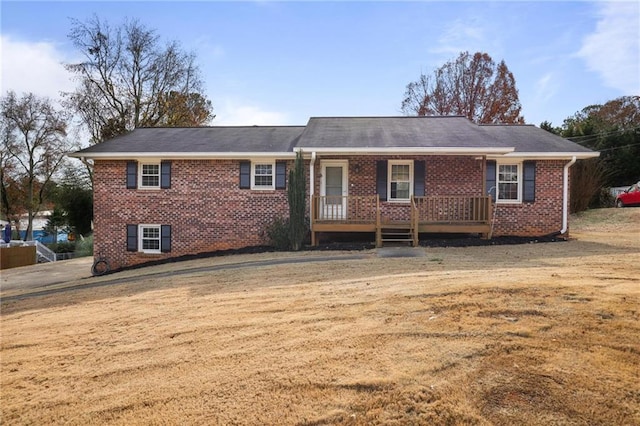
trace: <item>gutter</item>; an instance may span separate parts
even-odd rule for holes
[[[563,200],[562,223],[562,228],[558,233],[562,235],[566,233],[568,229],[568,201],[569,195],[568,191],[569,181],[568,183],[569,168],[577,161],[576,156],[573,156],[571,160],[564,166],[563,171]]]

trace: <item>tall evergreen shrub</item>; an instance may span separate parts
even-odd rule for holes
[[[307,230],[305,217],[306,203],[306,183],[305,170],[302,151],[298,151],[295,159],[294,167],[289,173],[288,197],[289,207],[289,236],[292,250],[297,251],[301,249]]]

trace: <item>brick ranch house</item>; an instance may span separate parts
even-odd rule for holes
[[[266,244],[265,229],[275,218],[288,216],[287,178],[297,152],[302,151],[308,176],[308,210],[313,244],[337,232],[368,232],[379,246],[398,239],[416,245],[419,238],[428,238],[428,233],[476,233],[487,239],[492,236],[537,236],[568,233],[569,168],[577,159],[596,158],[599,154],[531,125],[477,125],[463,117],[443,117],[341,117],[311,118],[306,126],[268,126],[172,128],[141,128],[70,155],[94,165],[94,256],[106,258],[113,269],[171,257]]]

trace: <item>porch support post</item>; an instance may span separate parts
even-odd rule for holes
[[[382,247],[382,241],[381,224],[380,203],[380,198],[378,194],[376,197],[376,248],[378,248]]]
[[[486,197],[487,193],[486,182],[486,155],[483,155],[481,160],[482,164],[481,166],[482,172],[482,191],[481,195]]]
[[[311,242],[312,246],[317,246],[316,234],[314,230],[315,212],[316,210],[314,205],[315,185],[315,167],[316,153],[315,151],[311,153],[310,167],[309,178],[309,192],[310,220]]]

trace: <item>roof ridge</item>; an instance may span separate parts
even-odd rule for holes
[[[182,130],[187,129],[203,129],[238,128],[303,128],[307,126],[303,124],[304,125],[228,125],[214,126],[216,125],[208,126],[192,126],[186,127],[164,126],[148,126],[138,127],[133,130],[164,129],[178,129]]]
[[[409,119],[414,118],[412,119],[420,118],[418,119],[437,118],[468,118],[463,115],[444,115],[412,116],[402,115],[394,116],[389,115],[385,116],[311,116],[310,119],[360,119],[383,118],[388,118]]]
[[[477,125],[482,126],[490,127],[493,126],[503,126],[522,127],[528,126],[533,127],[537,127],[533,124],[527,123],[480,123]]]

